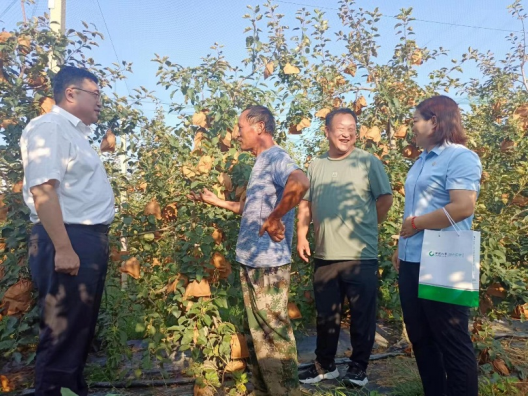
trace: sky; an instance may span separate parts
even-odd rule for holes
[[[247,0],[208,1],[204,0],[183,1],[179,0],[67,0],[66,28],[83,29],[81,21],[93,23],[106,38],[91,55],[102,65],[125,60],[133,63],[134,74],[130,75],[127,84],[119,83],[115,89],[122,95],[141,85],[156,92],[162,103],[170,103],[168,92],[156,85],[157,64],[150,62],[155,53],[169,56],[171,61],[187,66],[197,65],[203,57],[211,52],[210,47],[215,43],[222,44],[225,56],[230,63],[237,64],[246,57],[244,28],[250,23],[241,17],[248,12],[247,5],[262,5],[265,1]],[[371,10],[378,6],[380,12],[384,15],[379,23],[380,42],[379,61],[384,64],[389,59],[398,40],[393,27],[398,22],[394,18],[401,8],[413,7],[415,39],[419,45],[434,49],[442,46],[449,51],[449,55],[420,69],[420,77],[426,82],[428,71],[450,65],[450,58],[460,59],[470,46],[483,52],[490,50],[499,57],[509,51],[510,45],[505,39],[510,31],[521,32],[522,24],[512,16],[507,8],[512,0],[389,0],[379,1],[358,0],[356,6]],[[279,5],[278,12],[285,14],[284,22],[292,28],[296,26],[295,12],[303,7],[309,10],[317,8],[325,12],[332,31],[341,28],[337,15],[339,5],[337,0],[304,0],[282,1],[276,0],[272,2]],[[22,19],[20,0],[0,0],[0,28],[11,29]],[[48,10],[48,0],[34,0],[34,5],[26,5],[26,13],[28,17],[41,15]],[[464,79],[480,76],[475,68],[466,65]],[[143,108],[148,115],[154,112],[155,104],[145,102]],[[336,44],[331,43],[339,54],[345,51]],[[466,98],[455,98],[464,106]]]

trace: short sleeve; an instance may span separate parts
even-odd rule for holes
[[[312,200],[312,171],[313,163],[312,161],[308,168],[306,174],[309,181],[309,190],[308,188],[303,198],[303,200],[305,200],[311,202]]]
[[[469,150],[464,150],[455,154],[450,160],[447,170],[446,189],[449,190],[469,190],[479,192],[482,169],[481,163],[477,154]]]
[[[299,167],[291,158],[287,153],[281,150],[281,152],[276,155],[272,158],[272,167],[273,173],[272,177],[273,179],[273,183],[284,188],[290,175],[294,171],[300,169]]]
[[[28,132],[27,137],[27,163],[24,168],[26,183],[29,188],[40,185],[50,180],[57,180],[62,183],[70,158],[71,143],[63,135],[58,124],[49,122],[38,125]]]
[[[392,191],[388,176],[381,161],[375,157],[371,155],[370,158],[371,164],[369,170],[369,182],[371,193],[375,200],[383,195],[392,194]]]

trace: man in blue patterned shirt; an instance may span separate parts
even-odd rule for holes
[[[300,395],[297,367],[297,349],[287,309],[290,280],[291,255],[294,221],[294,209],[299,203],[309,187],[309,180],[285,151],[274,143],[275,121],[269,109],[263,106],[251,106],[240,115],[239,124],[241,150],[249,151],[257,157],[249,179],[246,200],[242,203],[222,200],[205,188],[200,194],[200,199],[205,202],[243,215],[236,250],[236,259],[241,265],[240,277],[251,336],[249,340],[251,366],[256,394],[281,395]]]

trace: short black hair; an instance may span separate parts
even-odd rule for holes
[[[329,128],[331,124],[334,117],[335,116],[339,114],[348,114],[352,116],[353,116],[356,125],[358,125],[358,121],[356,113],[351,109],[347,108],[339,108],[334,110],[327,114],[325,118],[325,126]]]
[[[275,120],[273,115],[271,111],[267,107],[259,105],[254,105],[246,108],[245,111],[248,111],[246,118],[252,125],[258,122],[264,122],[265,131],[274,137],[275,131]]]
[[[78,85],[82,84],[83,80],[86,79],[90,80],[97,84],[99,83],[98,78],[92,73],[85,69],[69,66],[63,66],[54,78],[53,83],[53,93],[55,101],[58,105],[64,98],[64,93],[65,89],[74,84]]]

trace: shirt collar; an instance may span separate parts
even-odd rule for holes
[[[449,145],[450,147],[450,143],[446,141],[443,142],[443,143],[436,146],[429,152],[425,152],[427,151],[425,149],[421,154],[422,157],[425,158],[431,153],[435,153],[438,157]]]
[[[80,129],[82,133],[86,135],[90,135],[92,131],[91,131],[90,127],[86,126],[79,118],[62,108],[56,105],[53,105],[51,112],[60,115],[68,120],[75,127]]]

